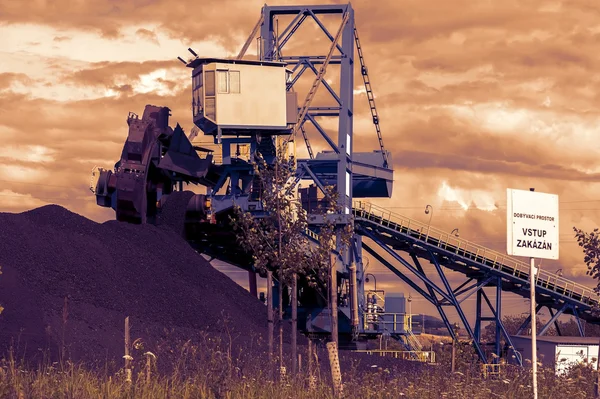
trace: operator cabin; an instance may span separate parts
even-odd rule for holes
[[[207,135],[212,135],[219,138],[223,136],[252,136],[266,132],[270,135],[289,134],[295,123],[298,114],[296,92],[287,92],[287,85],[293,72],[286,68],[286,63],[266,61],[236,60],[209,58],[196,58],[186,65],[192,69],[192,94],[193,122]]]

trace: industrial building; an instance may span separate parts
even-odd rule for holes
[[[537,350],[538,362],[547,367],[554,367],[557,374],[564,372],[577,363],[590,363],[594,370],[597,370],[597,366],[600,342],[600,337],[548,336],[537,336]],[[531,359],[531,336],[512,336],[512,340],[516,350],[522,356],[522,360]]]

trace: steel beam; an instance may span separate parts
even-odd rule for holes
[[[528,325],[530,324],[531,320],[531,315],[527,315],[529,316],[527,317],[519,328],[516,334],[516,335],[520,335],[527,326]],[[543,305],[538,304],[536,307],[536,316],[539,311],[540,311],[543,306]]]
[[[383,249],[397,261],[407,268],[427,285],[431,287],[434,291],[447,301],[452,302],[449,295],[446,293],[433,282],[423,273],[422,273],[399,255],[396,251],[390,248],[371,232],[367,230],[361,230],[365,235],[376,243],[379,247]]]
[[[474,338],[474,334],[472,329],[461,307],[453,293],[453,291],[448,280],[445,275],[439,263],[435,254],[430,250],[428,250],[429,255],[431,260],[435,267],[450,297],[451,302],[454,306],[457,312],[460,319],[469,335],[469,337]],[[481,360],[485,363],[487,360],[484,352],[479,342],[476,342],[473,338],[473,345]]]
[[[491,276],[476,284],[472,285],[469,289],[471,289],[471,291],[466,295],[459,300],[458,301],[459,304],[466,300],[467,299],[474,293],[478,291],[483,288],[496,278],[497,277]],[[454,294],[457,298],[458,298],[458,294]]]
[[[561,333],[560,327],[557,320],[555,320],[554,323],[557,333],[558,336],[562,336],[562,331]],[[554,311],[551,307],[547,307],[552,318],[553,316],[554,318]]]
[[[565,303],[562,308],[560,308],[554,315],[552,309],[548,308],[550,311],[551,317],[549,321],[544,325],[537,335],[538,336],[543,336],[547,331],[552,324],[556,322],[559,316],[561,315],[570,307],[569,304]]]
[[[579,316],[579,312],[576,306],[572,308],[573,311],[580,335],[582,337],[586,336],[585,335],[585,333],[583,327],[581,323],[581,320]]]
[[[321,126],[315,119],[313,115],[309,114],[306,115],[307,119],[314,125],[317,130],[327,142],[330,145],[331,149],[341,156],[344,155],[340,153],[340,150],[338,146],[329,136]]]
[[[389,262],[367,244],[363,243],[362,245],[365,250],[370,254],[377,260],[385,266],[397,276],[421,295],[433,304],[437,306],[436,301],[430,296],[420,287],[415,283],[408,277],[401,272]]]
[[[323,85],[328,91],[335,100],[339,106],[343,105],[340,98],[326,80],[323,80],[322,83]],[[304,60],[303,62],[314,72],[315,76],[317,76],[319,72],[318,71],[310,60]]]
[[[474,340],[477,342],[481,342],[481,332],[482,310],[482,294],[483,290],[479,290],[477,291],[476,302],[476,318],[474,330]]]
[[[501,311],[497,311],[497,309],[494,309],[489,299],[485,293],[482,288],[480,291],[483,298],[486,302],[493,315],[493,321],[495,321],[497,330],[499,328],[504,335],[507,343],[513,352],[516,352],[513,342],[501,319]],[[497,337],[496,347],[497,351],[497,355],[500,356],[499,351],[499,338]],[[522,366],[522,358],[518,356],[514,356],[517,358],[518,363]]]
[[[432,288],[428,284],[427,287],[429,293],[434,300],[433,304],[435,305],[452,339],[454,340],[457,338],[454,330],[449,320],[443,307],[443,302],[437,296]],[[425,274],[424,270],[417,257],[413,252],[410,255],[413,262],[420,273]]]

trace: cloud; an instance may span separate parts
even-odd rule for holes
[[[4,72],[6,73],[0,73],[0,91],[6,89],[10,88],[14,84],[27,84],[32,82],[32,79],[27,76],[26,74],[20,73]]]
[[[262,3],[254,1],[238,0],[204,1],[200,3],[191,1],[175,4],[167,1],[145,0],[127,0],[117,1],[107,0],[91,2],[73,2],[69,0],[56,0],[52,4],[42,3],[36,5],[36,13],[31,12],[28,6],[18,0],[6,0],[0,6],[0,22],[12,24],[25,23],[49,26],[62,29],[76,29],[93,33],[110,40],[120,40],[124,38],[123,28],[132,25],[146,23],[155,23],[170,36],[189,41],[198,41],[210,38],[220,42],[233,51],[238,45],[238,36],[247,34],[259,17]],[[233,14],[230,10],[237,10]]]
[[[39,207],[47,204],[47,202],[36,198],[30,194],[25,194],[14,192],[10,190],[4,189],[0,191],[0,209],[2,209],[2,212],[20,212]]]
[[[62,42],[71,40],[71,37],[67,36],[55,36],[53,39],[54,42]]]
[[[172,68],[179,66],[173,61],[148,61],[146,62],[105,62],[91,63],[88,67],[81,69],[63,77],[63,81],[79,85],[85,85],[109,87],[115,83],[117,78],[135,81],[139,80],[140,75],[147,74],[161,68]]]
[[[158,45],[159,43],[156,33],[147,29],[141,28],[136,31],[136,35],[141,38],[152,42]]]
[[[53,153],[54,151],[46,147],[35,145],[31,145],[17,146],[9,144],[0,148],[0,163],[3,158],[9,161],[16,161],[36,163],[48,163],[54,161]]]

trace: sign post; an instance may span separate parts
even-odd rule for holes
[[[530,191],[507,189],[507,255],[530,257],[530,276],[531,327],[533,398],[537,399],[537,361],[535,285],[537,272],[535,265],[535,258],[552,259],[559,259],[559,206],[558,195],[536,192],[531,187]]]

